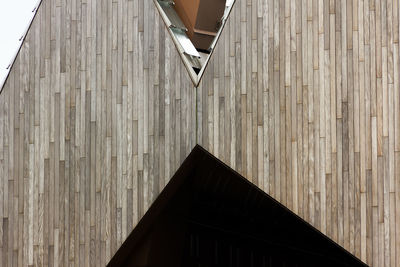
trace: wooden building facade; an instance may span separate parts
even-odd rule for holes
[[[195,89],[152,0],[43,0],[0,95],[0,266],[105,266],[189,152],[198,143],[370,266],[400,266],[400,149],[399,0],[237,0],[199,86]]]

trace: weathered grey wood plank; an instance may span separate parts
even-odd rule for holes
[[[399,165],[400,139],[399,24],[399,0],[308,1],[238,0],[198,88],[194,88],[161,18],[151,1],[136,0],[95,1],[91,0],[44,0],[0,95],[0,261],[2,266],[43,264],[60,265],[104,265],[115,252],[195,144],[200,144],[371,266],[396,266],[400,261],[399,209],[400,205]]]

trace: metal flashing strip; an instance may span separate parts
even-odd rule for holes
[[[222,24],[218,31],[217,35],[216,33],[216,39],[215,37],[210,47],[210,51],[212,51],[215,47],[221,33],[230,13],[231,9],[232,8],[235,1],[236,0],[227,0],[226,3],[224,14],[222,18]]]
[[[169,27],[176,28],[186,32],[188,30],[187,29],[179,17],[175,10],[173,6],[174,4],[174,2],[170,1],[166,1],[158,0],[158,2],[166,15],[170,23]]]
[[[202,57],[200,55],[190,40],[185,33],[178,29],[172,28],[171,29],[173,33],[176,37],[179,43],[182,47],[185,53],[191,56],[193,56],[198,58]]]

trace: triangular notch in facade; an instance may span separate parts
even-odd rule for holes
[[[154,0],[155,4],[159,11],[163,20],[168,28],[170,34],[189,74],[195,86],[197,87],[215,47],[221,33],[235,1],[234,0]]]
[[[199,146],[196,146],[163,190],[108,264],[109,267],[119,266],[150,267],[186,267],[203,266],[224,267],[228,266],[243,267],[275,267],[279,266],[292,267],[335,267],[339,266],[363,267],[367,266],[348,252],[240,175]]]

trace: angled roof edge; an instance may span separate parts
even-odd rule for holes
[[[221,169],[225,173],[229,173],[231,176],[240,181],[242,185],[247,184],[252,192],[257,192],[265,198],[276,207],[280,209],[284,214],[292,218],[305,227],[309,228],[311,232],[320,236],[325,242],[330,244],[336,251],[344,254],[358,264],[357,266],[369,266],[352,254],[347,250],[299,216],[293,212],[241,175],[213,155],[202,147],[197,144],[193,149],[150,207],[112,257],[107,266],[120,266],[133,255],[132,253],[156,224],[159,217],[169,209],[169,201],[173,200],[175,195],[185,186],[187,181],[194,175],[199,176],[203,175],[205,171],[203,167],[211,162],[214,167]],[[207,171],[213,173],[215,169]],[[200,175],[197,171],[201,171]]]
[[[201,157],[206,151],[200,145],[196,145],[164,188],[128,236],[106,266],[121,266],[121,265],[129,255],[129,252],[136,247],[141,240],[151,228],[157,218],[162,212],[167,205],[168,202],[178,190],[183,183],[185,179]]]
[[[0,80],[0,95],[3,90],[3,88],[7,81],[14,66],[15,61],[17,58],[23,45],[25,42],[26,37],[37,14],[37,12],[43,0],[37,0],[37,3],[32,11],[34,14],[31,19],[26,29],[22,35],[20,39],[20,44],[18,49],[15,54],[12,58],[8,66],[7,67],[9,70],[4,80],[3,79],[3,83],[2,84]]]

